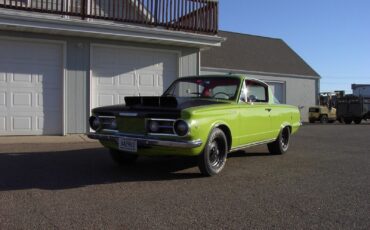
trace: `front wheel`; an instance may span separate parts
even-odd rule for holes
[[[362,120],[362,118],[355,118],[354,121],[355,124],[360,124]]]
[[[320,119],[320,122],[324,124],[327,123],[328,123],[328,116],[326,115],[322,115]]]
[[[211,176],[216,175],[221,172],[224,167],[226,163],[228,150],[228,145],[226,137],[223,131],[217,128],[215,128],[211,133],[206,144],[205,148],[202,153],[198,157],[198,166],[202,174],[206,176]]]
[[[285,153],[288,151],[290,140],[290,129],[287,127],[285,127],[280,133],[278,137],[274,142],[267,144],[269,152],[274,155],[280,155]]]
[[[136,162],[138,155],[134,154],[132,154],[121,151],[114,149],[110,149],[110,153],[112,160],[116,163],[121,166],[126,165],[130,165]]]
[[[344,118],[344,123],[347,124],[351,124],[352,122],[352,118]]]

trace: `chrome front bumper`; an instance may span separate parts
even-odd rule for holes
[[[94,139],[104,141],[113,141],[118,143],[118,139],[121,138],[128,138],[137,141],[138,147],[149,148],[147,147],[156,146],[168,147],[187,148],[194,148],[198,147],[202,145],[202,141],[200,140],[186,141],[164,140],[142,137],[127,135],[118,133],[113,135],[111,134],[104,134],[88,133],[87,135],[90,139]]]

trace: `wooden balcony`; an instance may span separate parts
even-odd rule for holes
[[[218,31],[218,0],[0,0],[0,8],[6,8],[33,12],[55,14],[81,18],[82,20],[91,19],[109,20],[126,23],[132,23],[154,27],[160,27],[172,30],[178,30],[196,33],[216,34]]]

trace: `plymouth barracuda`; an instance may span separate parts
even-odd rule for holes
[[[229,75],[211,76],[199,76],[178,78],[160,97],[125,97],[125,104],[102,107],[93,109],[89,121],[91,129],[95,131],[88,134],[90,138],[99,140],[103,146],[109,149],[112,159],[120,165],[133,163],[140,156],[197,156],[199,168],[202,174],[209,176],[216,175],[224,168],[228,153],[256,145],[267,144],[270,154],[283,154],[289,149],[290,136],[296,132],[301,124],[300,119],[300,113],[297,107],[279,104],[267,84],[261,81],[242,75]]]

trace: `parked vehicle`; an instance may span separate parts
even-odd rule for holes
[[[351,124],[353,120],[354,124],[359,124],[364,120],[370,119],[370,97],[357,96],[353,95],[347,95],[337,101],[337,117],[345,123],[347,124]]]
[[[88,134],[90,138],[99,140],[105,147],[110,149],[111,157],[119,164],[128,164],[134,162],[138,156],[197,156],[199,168],[202,174],[209,176],[215,175],[221,172],[225,165],[228,153],[248,147],[263,144],[267,144],[270,154],[283,154],[288,150],[290,143],[290,136],[296,132],[301,124],[299,111],[297,107],[288,105],[275,104],[273,93],[266,83],[243,75],[228,75],[224,76],[204,76],[186,77],[176,80],[165,92],[161,97],[125,97],[126,105],[116,105],[92,109],[92,115],[89,120],[91,128],[96,131]]]
[[[370,84],[352,84],[351,87],[353,92],[352,94],[359,97],[361,96],[366,97],[370,97]]]
[[[309,108],[309,122],[314,124],[317,120],[318,121],[322,123],[332,123],[336,121],[337,120],[336,111],[336,101],[338,97],[344,93],[343,91],[337,91],[333,92],[326,92],[320,93],[319,97],[320,99],[320,104],[317,106],[313,106]]]
[[[336,109],[334,108],[329,109],[328,107],[324,106],[314,106],[309,108],[309,122],[311,123],[315,123],[316,121],[320,121],[320,123],[332,123],[336,121],[337,119],[336,113]]]

